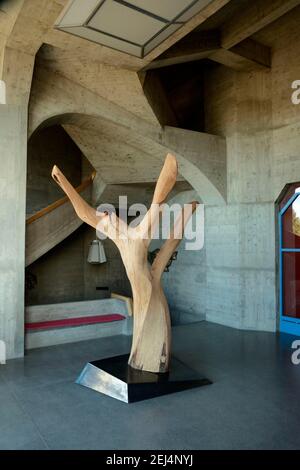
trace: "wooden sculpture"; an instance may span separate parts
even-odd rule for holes
[[[161,206],[176,183],[177,173],[177,161],[173,155],[168,154],[157,182],[151,206],[140,224],[134,228],[130,227],[113,213],[104,212],[100,213],[86,203],[64,176],[57,166],[53,167],[52,176],[69,198],[79,218],[91,226],[103,233],[115,243],[120,252],[132,288],[134,321],[132,346],[129,361],[129,365],[136,369],[159,373],[167,372],[169,368],[171,345],[171,330],[169,308],[161,284],[162,274],[172,255],[181,241],[185,226],[196,207],[198,202],[192,202],[189,211],[186,206],[177,218],[169,237],[164,243],[151,267],[148,263],[147,258],[148,248],[151,241],[151,236],[159,223]]]

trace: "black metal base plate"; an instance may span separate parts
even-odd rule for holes
[[[212,382],[184,364],[173,356],[169,373],[153,373],[134,369],[128,365],[129,354],[94,361],[87,363],[76,382],[77,383],[84,386],[127,403],[139,401],[189,389],[192,388],[211,384]]]

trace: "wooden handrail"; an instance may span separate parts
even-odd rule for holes
[[[31,216],[26,219],[26,225],[31,223],[49,213],[66,203],[69,202],[69,198],[66,196],[62,198],[61,198],[48,206],[40,210]],[[76,188],[75,188],[78,193],[80,193],[85,190],[85,189],[91,185],[96,175],[96,171],[93,171],[93,172],[90,177],[86,179]]]

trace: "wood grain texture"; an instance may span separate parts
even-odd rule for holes
[[[159,216],[161,209],[161,205],[175,185],[178,170],[176,158],[172,155],[168,154],[157,182],[151,206],[147,214],[137,227],[130,227],[113,213],[98,213],[84,201],[56,166],[52,169],[52,176],[65,192],[73,205],[77,214],[82,220],[106,235],[114,241],[120,252],[132,288],[134,321],[132,346],[129,363],[133,368],[154,372],[167,372],[169,368],[171,349],[171,329],[169,309],[161,284],[161,276],[170,258],[181,240],[185,226],[197,206],[197,202],[193,202],[188,210],[186,206],[177,218],[170,236],[163,245],[152,266],[149,266],[147,258],[148,248],[151,239],[150,236],[159,222]]]

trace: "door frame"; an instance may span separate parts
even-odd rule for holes
[[[300,317],[299,319],[285,315],[284,316],[283,309],[283,253],[288,252],[300,252],[300,248],[283,248],[282,243],[282,220],[284,215],[287,210],[296,199],[300,196],[300,192],[297,192],[291,197],[285,205],[279,212],[278,220],[279,228],[279,297],[280,317],[279,328],[280,332],[286,333],[298,336],[300,336]]]

